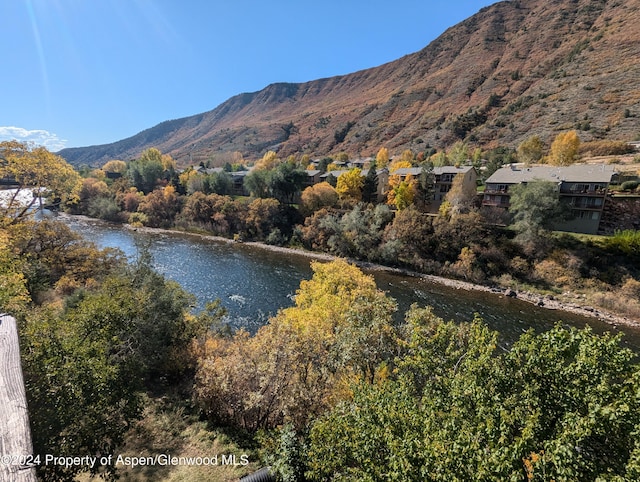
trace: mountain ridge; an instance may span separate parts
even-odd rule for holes
[[[147,148],[155,147],[179,160],[208,160],[236,150],[248,159],[260,157],[268,148],[284,156],[298,152],[318,156],[344,151],[352,155],[373,155],[382,145],[396,151],[406,149],[421,150],[428,146],[442,149],[459,140],[486,147],[505,145],[512,147],[535,133],[548,143],[562,130],[577,129],[582,140],[611,138],[630,140],[640,134],[637,120],[640,115],[640,0],[514,0],[495,3],[447,30],[423,49],[382,65],[338,76],[297,83],[274,83],[257,92],[237,94],[210,111],[183,118],[166,121],[123,140],[106,145],[65,149],[58,153],[74,164],[98,165],[114,158],[129,160]]]

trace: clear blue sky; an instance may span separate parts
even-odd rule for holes
[[[3,71],[0,75],[0,139],[17,138],[43,144],[53,151],[63,148],[109,143],[128,137],[163,121],[209,111],[237,93],[258,91],[273,82],[301,82],[348,73],[380,65],[421,49],[447,29],[496,0],[320,0],[309,2],[302,0],[2,0],[0,7],[0,42],[3,52]]]

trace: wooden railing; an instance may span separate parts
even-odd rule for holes
[[[0,482],[36,482],[35,469],[27,464],[32,454],[32,446],[25,389],[20,358],[19,341],[15,319],[7,315],[0,314]]]

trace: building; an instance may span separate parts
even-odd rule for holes
[[[389,171],[385,168],[380,169],[376,169],[376,173],[378,181],[377,188],[377,198],[378,202],[383,202],[386,198],[386,192],[389,180]],[[350,171],[350,168],[345,170],[339,170],[329,171],[319,176],[320,182],[327,181],[328,176],[332,176],[337,179],[340,175],[344,174]],[[368,173],[369,169],[361,169],[361,176],[366,177]]]
[[[440,166],[433,168],[434,181],[434,192],[432,202],[430,208],[431,211],[437,211],[448,193],[451,189],[454,178],[459,174],[463,176],[463,185],[474,191],[476,190],[477,172],[473,166]],[[422,174],[424,168],[420,167],[413,167],[411,168],[400,168],[395,170],[391,175],[399,175],[403,181],[408,176],[416,178]]]
[[[559,198],[570,205],[574,214],[573,219],[564,222],[557,226],[558,230],[591,234],[596,234],[599,228],[609,185],[616,174],[613,166],[599,164],[597,165],[574,165],[561,167],[553,166],[534,166],[528,167],[516,165],[500,168],[487,179],[482,203],[483,207],[491,207],[507,210],[509,206],[509,190],[512,185],[525,184],[534,180],[543,180],[557,183]]]

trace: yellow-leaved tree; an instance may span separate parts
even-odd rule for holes
[[[50,152],[45,147],[34,147],[28,144],[15,141],[0,142],[0,178],[14,183],[16,187],[0,205],[0,224],[13,224],[29,215],[32,211],[32,207],[42,198],[46,198],[52,203],[62,205],[69,203],[73,203],[76,199],[74,191],[80,178],[77,172],[62,158]]]
[[[381,147],[376,156],[376,167],[380,169],[381,169],[387,166],[389,162],[389,153],[387,148],[385,147]]]
[[[199,361],[196,376],[196,392],[198,400],[211,416],[247,429],[272,428],[287,422],[301,428],[310,420],[349,395],[351,383],[360,380],[372,381],[392,358],[398,342],[392,318],[397,303],[376,288],[374,279],[345,261],[337,260],[329,263],[312,262],[314,274],[311,280],[301,282],[295,298],[295,306],[282,310],[253,336],[242,330],[232,337],[211,336],[205,343],[197,347]]]
[[[580,141],[576,131],[572,130],[565,133],[558,134],[552,144],[549,157],[549,162],[554,165],[561,166],[566,166],[575,162],[579,151]]]
[[[337,178],[336,191],[338,194],[339,198],[345,200],[360,201],[362,197],[362,189],[364,182],[361,169],[355,168],[342,174]]]
[[[413,176],[409,175],[404,178],[398,175],[391,175],[389,179],[389,189],[387,193],[387,204],[396,206],[395,207],[400,211],[408,207],[413,204],[417,191],[417,181]]]

